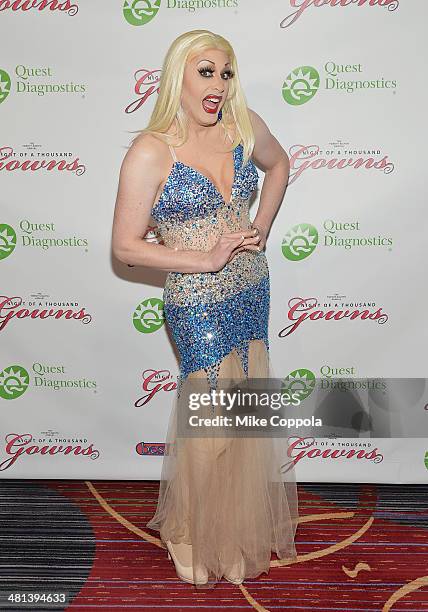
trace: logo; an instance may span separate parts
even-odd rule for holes
[[[82,324],[87,324],[92,321],[92,315],[86,312],[83,306],[79,308],[77,303],[72,302],[48,301],[44,295],[35,295],[31,301],[23,301],[22,297],[18,296],[9,297],[4,295],[0,297],[0,330],[3,330],[12,319],[20,320],[26,318],[33,320],[38,319],[44,321],[50,318],[58,319],[62,318],[68,321],[72,321],[79,320]]]
[[[8,257],[12,253],[15,248],[16,244],[16,234],[14,230],[10,225],[4,224],[0,224],[0,260]]]
[[[291,228],[284,237],[282,244],[282,253],[286,259],[293,261],[299,261],[308,257],[315,249],[318,243],[318,231],[313,225],[302,223]]]
[[[177,382],[171,380],[172,376],[170,370],[147,369],[142,374],[142,380],[141,387],[144,394],[134,403],[135,407],[146,406],[158,393],[171,392],[175,393],[178,387]]]
[[[65,365],[56,364],[52,365],[39,362],[34,362],[31,368],[33,376],[32,383],[32,388],[37,389],[68,392],[74,392],[76,389],[97,392],[97,382],[84,376],[74,377],[69,376]],[[0,374],[0,397],[4,399],[15,399],[21,396],[27,389],[30,383],[30,379],[28,371],[23,367],[19,365],[15,365],[5,368]]]
[[[379,148],[375,146],[370,147],[354,145],[338,139],[323,146],[315,144],[308,145],[300,144],[291,145],[289,149],[290,171],[288,186],[296,181],[305,171],[314,170],[318,173],[325,171],[337,173],[382,171],[385,175],[391,173],[394,169],[394,165],[388,158],[387,154],[383,154]]]
[[[149,298],[140,303],[133,313],[133,323],[136,330],[143,333],[152,333],[157,331],[165,322],[163,307],[163,301],[158,298]]]
[[[125,0],[123,7],[123,14],[126,21],[133,26],[143,26],[150,22],[157,14],[161,6],[161,0]],[[238,4],[237,0],[230,0],[226,3],[212,2],[202,2],[175,0],[167,0],[166,9],[169,10],[180,9],[193,13],[198,9],[205,9],[210,8],[218,10],[220,8],[236,8]]]
[[[0,103],[4,102],[5,98],[6,99],[10,92],[11,86],[11,80],[9,74],[5,71],[1,69],[0,70]]]
[[[15,399],[21,396],[26,390],[29,384],[29,375],[26,369],[19,365],[14,365],[6,368],[0,372],[0,397],[9,400]]]
[[[305,103],[311,99],[319,89],[320,81],[320,77],[318,72],[315,68],[308,66],[304,66],[295,69],[287,76],[282,88],[282,94],[285,101],[291,105],[300,105]]]
[[[318,440],[316,446],[314,437],[299,437],[289,445],[289,455],[293,458],[295,466],[302,458],[311,459],[319,459],[325,461],[337,462],[341,458],[344,460],[350,460],[369,461],[376,464],[383,461],[384,457],[377,447],[366,450],[371,447],[371,443],[357,441],[353,443],[354,448],[349,448],[351,444],[348,440],[338,440],[330,442],[328,447],[325,442]]]
[[[62,96],[66,95],[75,96],[81,93],[81,98],[85,98],[86,88],[86,84],[77,82],[76,79],[61,75],[57,76],[51,66],[42,66],[27,64],[18,64],[13,68],[14,78],[14,89],[16,93],[33,95],[36,94],[40,97],[60,95]],[[11,90],[11,79],[8,73],[0,69],[0,102],[2,102]],[[3,2],[1,2],[0,11],[3,11]],[[48,156],[52,156],[52,151],[48,151]],[[64,81],[73,81],[70,83],[64,83]]]
[[[43,10],[50,17],[53,11],[59,11],[59,12],[69,16],[74,16],[79,12],[79,7],[77,3],[72,4],[70,0],[65,0],[65,2],[58,1],[52,2],[35,2],[37,1],[28,2],[28,0],[1,0],[1,4],[0,11],[10,10],[16,13],[19,11],[26,13],[31,10],[37,11],[38,16]]]
[[[304,322],[313,322],[324,321],[329,324],[336,323],[343,319],[351,321],[357,320],[364,321],[377,321],[378,324],[384,324],[388,319],[388,315],[382,311],[381,307],[376,308],[375,302],[362,302],[352,301],[346,302],[342,300],[337,303],[331,303],[325,302],[322,308],[317,298],[313,297],[308,298],[294,297],[288,301],[288,309],[287,318],[291,323],[283,328],[278,334],[281,338],[289,335],[295,331]]]
[[[395,11],[399,5],[399,0],[370,0],[367,4],[367,0],[289,0],[291,8],[292,7],[297,9],[285,17],[284,17],[280,23],[280,28],[285,28],[290,26],[296,22],[302,14],[310,8],[329,8],[348,9],[352,3],[356,9],[362,8],[364,11],[366,7],[372,8],[376,6],[380,8],[385,8],[389,11]]]
[[[144,456],[144,455],[149,456],[161,456],[165,454],[165,443],[159,443],[141,442],[136,445],[136,450],[137,454]]]
[[[391,252],[393,243],[392,238],[378,234],[376,235],[360,235],[361,229],[359,220],[349,221],[326,219],[322,226],[324,233],[321,238],[316,227],[312,225],[303,223],[296,225],[289,230],[285,236],[282,243],[282,252],[285,258],[291,261],[299,261],[308,257],[318,247],[342,248],[348,250],[358,247],[362,248],[367,247],[387,247]]]
[[[58,456],[63,456],[72,461],[80,456],[95,460],[99,458],[100,453],[88,439],[84,436],[73,436],[61,434],[58,432],[49,431],[47,432],[42,432],[38,438],[30,433],[19,434],[17,433],[10,433],[5,436],[6,446],[5,444],[4,451],[8,458],[0,463],[0,471],[4,471],[12,466],[20,459],[37,455],[45,461],[58,461]]]
[[[61,152],[57,155],[50,151],[46,151],[42,150],[40,145],[31,142],[23,146],[23,150],[17,152],[10,146],[4,146],[0,147],[0,171],[22,171],[32,175],[43,172],[49,175],[54,170],[59,173],[69,172],[79,176],[85,173],[86,169],[85,165],[81,163],[78,156],[70,152]],[[51,159],[54,155],[55,159]]]
[[[28,219],[22,219],[19,223],[20,230],[19,241],[20,246],[24,248],[28,247],[41,249],[45,251],[55,248],[83,248],[87,253],[88,249],[88,239],[86,238],[74,235],[72,237],[59,235],[54,222],[35,222]],[[14,229],[10,225],[4,224],[0,224],[0,260],[9,256],[14,250],[17,244],[17,235]]]
[[[161,0],[149,1],[151,0],[125,0],[123,8],[123,14],[125,19],[130,25],[137,26],[145,25],[153,19],[157,14],[161,4]]]
[[[300,401],[302,401],[308,397],[313,391],[315,387],[315,376],[312,371],[305,369],[296,369],[289,374],[283,381],[281,389],[282,392],[287,392],[287,394],[297,393]]]
[[[161,71],[157,69],[150,70],[142,68],[134,72],[135,83],[133,85],[133,91],[136,97],[126,106],[125,111],[128,114],[138,111],[150,98],[153,94],[158,94],[161,76]]]
[[[372,75],[365,76],[363,65],[359,63],[353,64],[339,63],[328,61],[324,64],[323,89],[327,92],[332,90],[350,94],[360,91],[365,92],[369,90],[393,90],[394,94],[398,82],[394,79],[389,79],[382,76],[377,77]],[[284,101],[291,105],[295,106],[304,104],[313,98],[320,88],[321,84],[320,74],[314,66],[302,66],[295,69],[287,76],[282,88],[282,94]]]

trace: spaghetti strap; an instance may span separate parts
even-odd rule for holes
[[[227,131],[225,127],[224,123],[221,122],[221,124],[227,135],[231,141],[232,143],[233,141],[233,139]]]
[[[177,160],[177,159],[174,148],[170,145],[168,145],[170,152],[175,163]]]

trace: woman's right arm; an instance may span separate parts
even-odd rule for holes
[[[125,263],[132,265],[139,265],[168,271],[187,272],[204,272],[207,265],[206,254],[199,251],[183,250],[178,251],[162,245],[147,242],[143,238],[147,230],[151,215],[151,210],[160,184],[162,180],[162,153],[160,141],[149,134],[144,134],[135,141],[128,150],[123,160],[120,171],[118,189],[113,220],[112,237],[112,250],[116,258]]]
[[[235,248],[244,244],[250,245],[255,243],[253,232],[246,231],[224,234],[211,251],[187,250],[176,250],[165,246],[148,242],[143,238],[148,228],[151,212],[159,186],[163,180],[163,143],[151,134],[143,134],[131,145],[124,158],[121,166],[118,190],[114,214],[112,236],[112,250],[116,258],[130,265],[139,265],[162,270],[186,273],[196,273],[217,271],[225,265]],[[246,237],[242,243],[242,235]]]

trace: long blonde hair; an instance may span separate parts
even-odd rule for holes
[[[241,141],[243,146],[243,166],[251,156],[255,139],[244,93],[240,82],[236,57],[231,44],[222,36],[207,30],[193,30],[182,34],[173,41],[166,54],[163,64],[160,80],[159,93],[147,126],[142,130],[138,130],[139,134],[150,132],[166,142],[169,137],[165,135],[175,118],[178,124],[177,139],[177,147],[187,140],[188,134],[186,118],[180,103],[184,70],[186,62],[189,58],[207,48],[215,48],[223,51],[230,57],[230,68],[233,73],[230,83],[228,95],[222,108],[222,118],[225,128],[236,124],[237,129],[232,148],[235,148]]]

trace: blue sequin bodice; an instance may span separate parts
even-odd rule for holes
[[[268,350],[269,280],[269,270],[265,252],[247,251],[239,253],[218,272],[185,273],[168,272],[163,297],[165,318],[171,329],[181,357],[180,374],[181,380],[191,372],[203,369],[207,371],[213,388],[216,383],[219,365],[223,357],[235,347],[242,358],[243,369],[247,372],[248,342],[252,339],[263,339]],[[165,246],[176,249],[207,251],[213,247],[222,233],[250,229],[249,206],[250,197],[258,187],[258,172],[251,159],[243,166],[243,147],[240,143],[233,151],[234,167],[235,171],[230,202],[226,202],[210,179],[195,169],[179,161],[175,160],[159,198],[152,210],[152,216],[156,223]]]
[[[241,224],[236,222],[246,211],[241,212],[240,208],[248,206],[248,200],[258,184],[258,172],[251,159],[242,168],[243,154],[243,147],[240,143],[233,151],[234,169],[235,174],[232,189],[232,202],[225,203],[221,195],[210,179],[195,169],[177,160],[173,165],[158,201],[152,209],[152,216],[156,221],[166,246],[176,247],[175,240],[181,243],[187,233],[190,244],[196,238],[195,233],[207,223],[210,232],[219,232],[222,219],[230,227],[230,231],[242,228]],[[208,244],[199,244],[198,250],[209,250]],[[190,248],[190,245],[185,246],[181,244],[181,248]],[[180,239],[181,229],[184,233]]]

